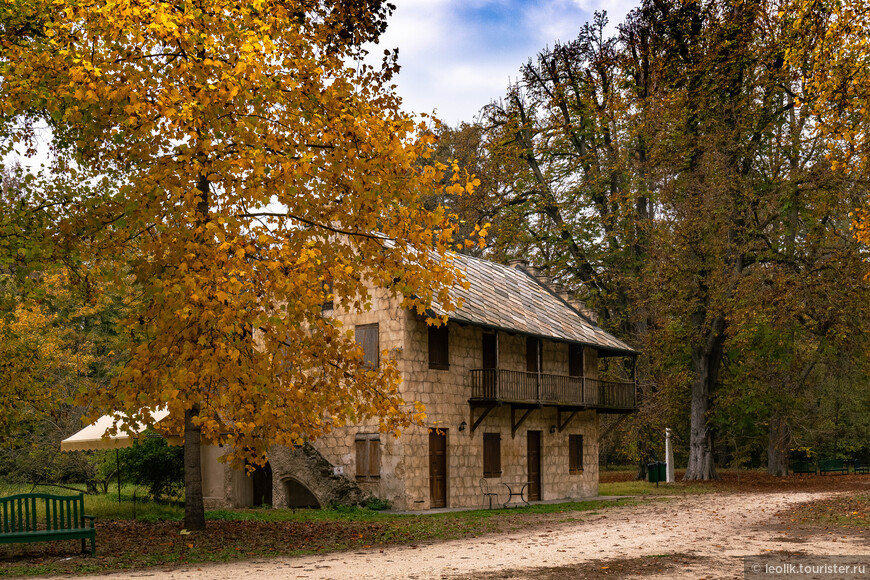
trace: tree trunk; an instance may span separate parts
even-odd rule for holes
[[[790,430],[786,419],[778,413],[774,413],[770,420],[768,452],[767,451],[768,463],[767,468],[768,474],[780,477],[788,475],[788,449],[791,437]]]
[[[692,358],[694,375],[691,394],[689,457],[684,481],[718,479],[713,458],[713,438],[708,422],[708,415],[711,404],[711,393],[717,379],[722,356],[722,346],[725,320],[721,316],[712,323],[712,328],[708,329],[706,339],[703,344],[693,348]],[[704,317],[698,315],[699,323]]]
[[[194,407],[185,411],[184,454],[185,504],[184,527],[188,530],[205,530],[201,464],[201,428],[193,423],[193,418],[199,414],[199,406],[195,405]]]
[[[199,415],[200,407],[198,403],[185,410],[184,450],[185,508],[184,525],[186,530],[205,530],[205,526],[202,480],[201,451],[201,427],[193,422],[193,418]],[[210,184],[206,174],[203,172],[199,175],[197,187],[200,193],[200,198],[196,207],[197,225],[201,226],[207,223],[209,216],[209,202]],[[200,237],[199,242],[205,243]]]

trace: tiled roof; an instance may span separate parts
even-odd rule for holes
[[[447,314],[451,321],[494,328],[535,336],[584,344],[615,353],[635,354],[635,350],[597,326],[536,280],[531,274],[519,269],[464,255],[454,255],[454,264],[464,272],[469,288],[454,287],[453,296],[462,300],[462,305],[453,312],[446,313],[437,302],[432,307],[436,314]]]

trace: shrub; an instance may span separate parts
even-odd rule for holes
[[[182,447],[168,445],[165,439],[161,437],[149,437],[134,441],[133,447],[121,450],[121,467],[122,475],[127,481],[147,486],[149,495],[156,500],[177,495],[182,491],[184,484],[183,453]]]

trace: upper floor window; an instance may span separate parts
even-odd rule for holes
[[[323,288],[324,296],[322,306],[322,310],[334,310],[334,298],[332,284],[327,281],[323,281]]]
[[[356,341],[363,349],[364,354],[363,359],[366,364],[373,368],[378,368],[380,352],[379,343],[379,326],[376,322],[375,324],[359,325],[355,327],[355,337]]]
[[[428,326],[428,342],[429,368],[434,369],[445,370],[449,369],[449,339],[448,326],[445,324],[441,326]]]

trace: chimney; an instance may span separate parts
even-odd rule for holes
[[[598,314],[586,307],[585,302],[575,299],[565,286],[560,283],[555,282],[541,272],[537,267],[530,265],[528,260],[523,258],[516,258],[508,261],[508,266],[512,268],[524,271],[536,279],[537,281],[570,305],[570,306],[597,325],[598,321]]]
[[[569,300],[569,304],[576,310],[592,321],[596,326],[599,318],[597,313],[587,307],[583,301],[575,299]]]

